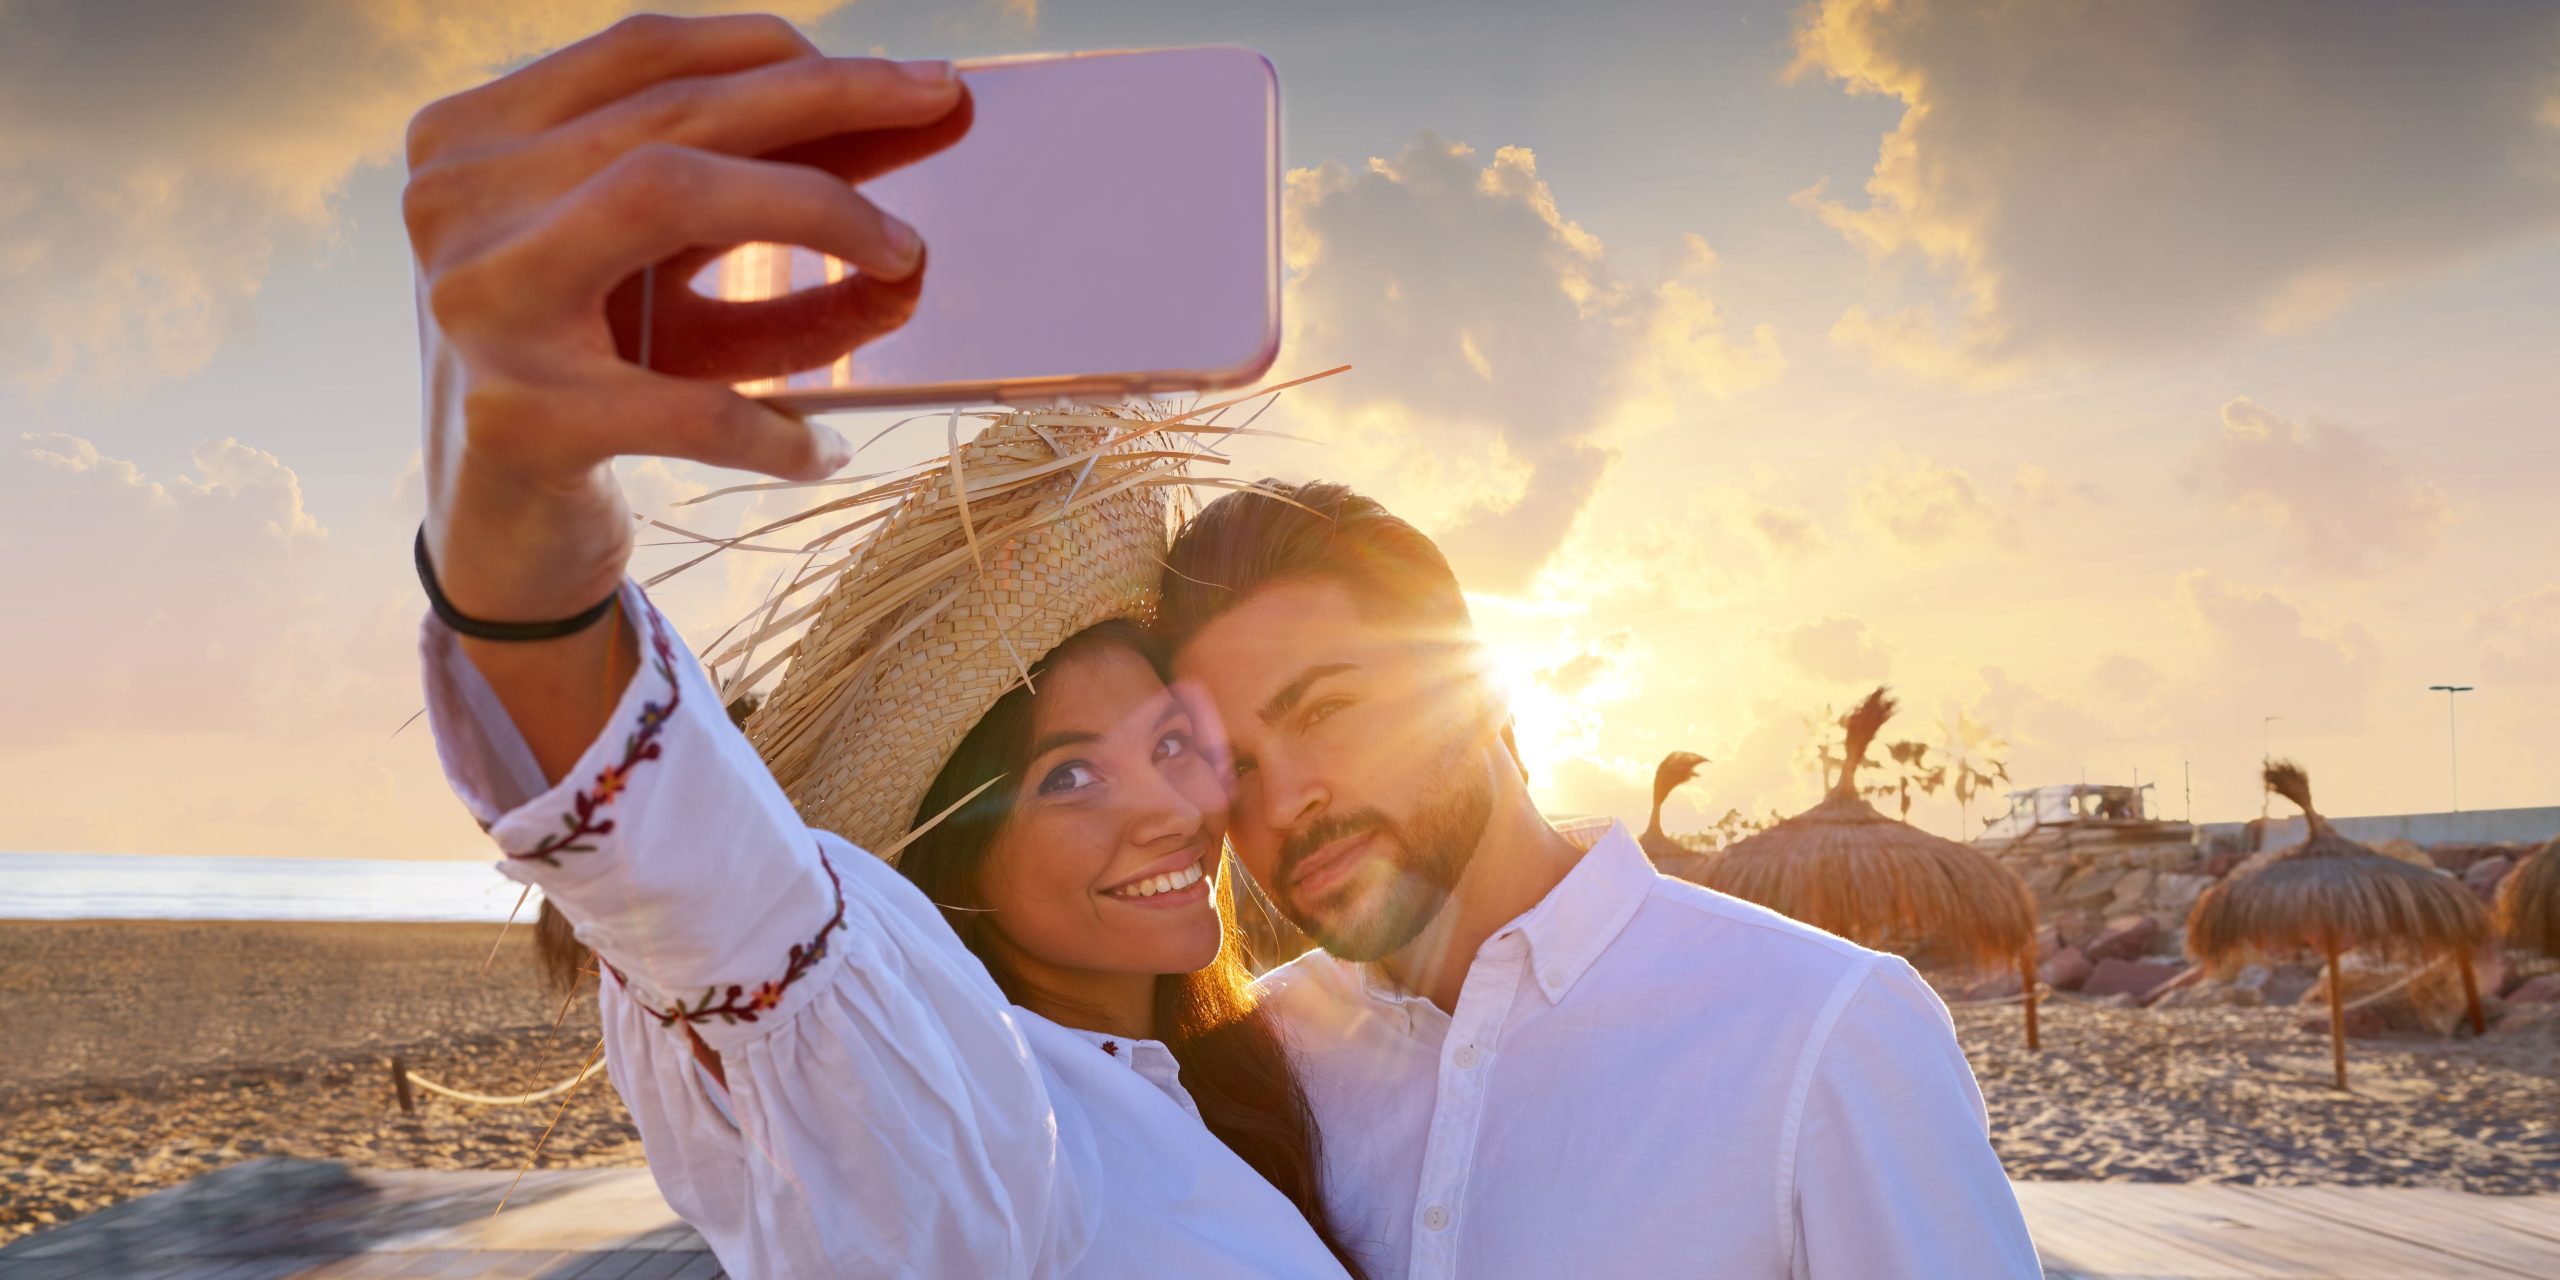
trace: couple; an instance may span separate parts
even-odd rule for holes
[[[2036,1264],[1945,1011],[1905,964],[1654,872],[1624,828],[1562,833],[1534,809],[1446,561],[1422,534],[1339,485],[1272,485],[1212,502],[1167,544],[1145,486],[1066,511],[1075,467],[1025,491],[1052,516],[983,543],[950,518],[950,470],[905,499],[834,585],[750,743],[726,718],[705,672],[625,571],[634,536],[612,459],[669,455],[807,481],[844,464],[842,439],[732,394],[724,383],[794,368],[895,324],[922,245],[848,188],[960,101],[947,65],[822,58],[782,22],[726,18],[630,22],[422,113],[411,129],[407,215],[421,275],[429,508],[417,554],[435,609],[421,640],[434,734],[451,783],[502,848],[506,874],[541,887],[600,960],[608,1064],[667,1197],[737,1276],[1428,1276],[2035,1277]],[[863,274],[778,302],[723,308],[675,288],[650,300],[660,349],[702,353],[676,377],[632,363],[645,266],[680,282],[712,247],[753,239],[821,247]],[[1232,909],[1243,874],[1324,948],[1247,986]],[[1094,450],[1096,438],[1035,429],[1036,415],[997,425],[960,453],[972,465]],[[955,565],[924,588],[877,563]]]

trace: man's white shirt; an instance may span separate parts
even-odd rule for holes
[[[2042,1274],[2011,1188],[1989,1143],[1984,1105],[1943,1005],[1907,964],[1729,897],[1658,874],[1624,826],[1609,824],[1574,870],[1537,906],[1488,939],[1472,962],[1453,1013],[1395,989],[1375,969],[1314,952],[1264,978],[1261,990],[1288,1028],[1324,1142],[1326,1195],[1337,1225],[1373,1279],[1713,1276],[1737,1280],[1881,1280],[1904,1277],[2032,1280]]]

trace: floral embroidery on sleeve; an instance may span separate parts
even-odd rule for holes
[[[602,812],[626,789],[631,771],[641,763],[661,758],[660,733],[678,708],[682,692],[675,673],[674,645],[663,618],[652,605],[646,607],[651,629],[652,668],[667,687],[665,702],[644,701],[638,722],[626,737],[621,758],[598,773],[593,783],[575,794],[570,811],[561,815],[562,830],[545,837],[528,851],[503,851],[508,859],[537,861],[559,867],[558,854],[593,851],[587,838],[611,833],[616,823]]]
[[[778,1005],[785,990],[828,954],[828,937],[844,924],[845,907],[841,881],[821,847],[818,854],[821,866],[826,872],[834,898],[834,913],[808,942],[791,945],[783,975],[749,990],[741,984],[708,988],[690,1004],[681,1001],[664,1011],[639,1002],[638,1006],[664,1026],[710,1022],[715,1019],[727,1024],[757,1022],[758,1015]],[[607,964],[614,977],[628,989],[629,981],[619,969]]]

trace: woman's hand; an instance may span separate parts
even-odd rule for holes
[[[448,595],[463,613],[503,622],[571,615],[609,592],[623,575],[633,529],[609,463],[622,454],[666,455],[793,479],[821,478],[845,460],[841,437],[735,394],[725,383],[817,366],[904,321],[913,304],[924,252],[915,232],[858,195],[850,184],[948,145],[966,125],[962,93],[948,64],[822,57],[790,24],[762,15],[702,19],[637,17],[485,85],[427,106],[410,123],[404,213],[417,261],[425,374],[429,549]],[[844,281],[761,303],[718,303],[691,292],[687,278],[726,248],[751,240],[804,245],[839,257],[857,270]],[[654,297],[643,298],[644,269],[655,266]]]
[[[684,19],[635,17],[490,83],[427,106],[410,122],[404,212],[417,264],[424,380],[427,548],[448,598],[462,613],[498,623],[574,616],[618,586],[633,543],[633,525],[610,464],[620,454],[671,456],[793,479],[821,478],[846,460],[840,436],[735,394],[727,383],[818,366],[905,321],[919,289],[925,251],[914,231],[860,197],[851,184],[949,146],[968,126],[965,95],[948,64],[822,57],[791,25],[767,15]],[[633,668],[632,644],[612,649],[613,627],[535,643],[462,642],[551,779],[559,778],[595,736]],[[759,303],[724,303],[694,294],[688,278],[727,248],[753,240],[808,246],[853,265],[846,280]]]

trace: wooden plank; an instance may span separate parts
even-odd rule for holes
[[[2413,1198],[2437,1202],[2449,1220],[2492,1220],[2508,1231],[2543,1243],[2553,1251],[2560,1254],[2560,1195],[2506,1196],[2475,1195],[2442,1188],[2410,1188],[2407,1193]]]
[[[2408,1188],[2289,1187],[2232,1187],[2231,1191],[2319,1217],[2343,1227],[2372,1232],[2516,1276],[2544,1277],[2560,1268],[2553,1255],[2552,1242],[2513,1231],[2477,1213],[2478,1205],[2467,1202],[2459,1207],[2466,1212],[2449,1212],[2440,1202],[2411,1195]]]
[[[2021,1201],[2040,1250],[2051,1264],[2066,1266],[2093,1280],[2113,1280],[2117,1277],[2175,1276],[2183,1280],[2265,1280],[2290,1274],[2235,1256],[2226,1248],[2198,1248],[2193,1243],[2162,1232],[2138,1217],[2109,1211],[2092,1198],[2068,1193],[2040,1194],[2021,1186]]]
[[[2455,1197],[2452,1206],[2430,1206],[2418,1222],[2449,1224],[2413,1231],[2408,1208],[2395,1217],[2380,1211],[2359,1217],[2352,1209],[2371,1198],[2376,1204],[2405,1194],[2391,1189],[2328,1188],[2316,1210],[2307,1202],[2290,1202],[2279,1190],[2208,1184],[2109,1184],[2031,1183],[2018,1186],[2021,1203],[2049,1266],[2088,1277],[2167,1276],[2190,1280],[2403,1280],[2415,1276],[2455,1280],[2499,1280],[2560,1275],[2560,1250],[2546,1249],[2520,1234],[2491,1247],[2446,1243],[2463,1238],[2454,1229],[2475,1206],[2483,1197]]]

